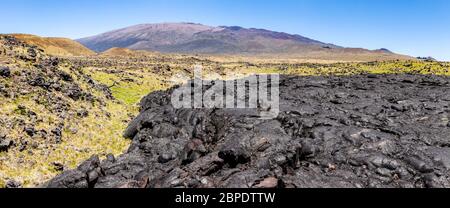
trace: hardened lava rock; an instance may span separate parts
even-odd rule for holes
[[[333,187],[346,188],[383,188],[387,187],[410,188],[431,188],[450,187],[450,126],[449,122],[450,78],[427,75],[360,75],[337,77],[305,77],[283,76],[280,80],[280,114],[276,119],[264,120],[257,118],[258,109],[237,110],[233,109],[173,109],[170,100],[171,91],[151,93],[141,101],[141,113],[130,125],[124,135],[134,140],[127,153],[115,158],[110,155],[103,162],[95,155],[76,169],[65,172],[48,183],[47,187],[70,188],[156,188],[165,187],[198,188],[205,187],[250,188],[254,187],[313,188]]]

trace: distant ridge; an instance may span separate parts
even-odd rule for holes
[[[82,56],[95,55],[95,52],[87,48],[81,44],[73,40],[66,38],[41,37],[35,35],[23,34],[10,34],[18,39],[27,43],[28,44],[37,46],[45,51],[47,54],[57,56]]]

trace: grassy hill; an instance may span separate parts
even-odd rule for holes
[[[64,38],[42,37],[37,36],[33,35],[23,34],[13,34],[13,36],[19,40],[26,42],[28,44],[37,46],[44,50],[46,54],[57,56],[82,56],[95,55],[96,53],[77,42],[70,39]]]

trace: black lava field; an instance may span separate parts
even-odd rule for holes
[[[420,188],[439,187],[450,187],[450,125],[449,120],[450,78],[428,75],[359,75],[355,76],[306,77],[282,76],[280,80],[280,113],[276,119],[264,120],[257,117],[261,109],[175,109],[171,104],[171,91],[151,93],[141,101],[141,113],[128,127],[125,136],[134,140],[126,153],[117,157],[110,155],[102,161],[95,155],[75,169],[67,171],[47,183],[45,187],[70,188],[200,188],[207,187],[230,188],[316,188],[327,187],[352,188],[416,187]]]

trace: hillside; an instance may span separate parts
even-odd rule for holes
[[[126,112],[130,112],[126,106],[121,104],[113,98],[110,90],[107,86],[95,81],[76,64],[47,55],[38,48],[21,41],[11,36],[0,36],[0,187],[35,186],[41,182],[47,180],[66,168],[73,166],[87,158],[93,153],[107,152],[113,154],[121,153],[127,142],[121,138],[120,134],[129,116]],[[102,134],[93,134],[96,132],[102,132]]]
[[[164,23],[160,24],[145,24],[133,26],[101,34],[96,36],[80,39],[76,41],[95,51],[101,52],[115,47],[171,53],[198,54],[224,54],[235,55],[292,57],[300,59],[329,60],[356,61],[394,60],[399,59],[412,59],[411,57],[395,54],[386,49],[382,49],[373,51],[364,49],[342,47],[314,40],[303,36],[271,31],[263,29],[245,28],[235,26],[231,27],[224,26],[214,27],[191,23]]]
[[[81,44],[77,42],[67,38],[40,37],[38,36],[25,34],[13,34],[13,36],[19,40],[26,42],[28,44],[37,46],[42,49],[43,49],[46,54],[57,56],[82,56],[95,55],[95,52],[85,47]]]

